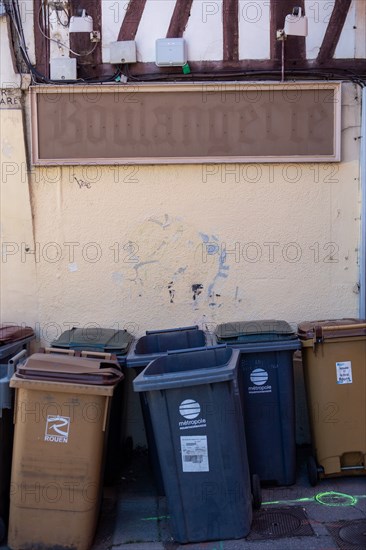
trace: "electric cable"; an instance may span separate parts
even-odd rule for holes
[[[271,79],[280,78],[281,70],[237,70],[214,72],[209,70],[192,72],[186,75],[181,73],[148,73],[141,75],[131,74],[130,65],[118,66],[114,74],[103,78],[92,77],[69,81],[53,81],[40,73],[32,64],[29,58],[21,18],[18,0],[11,0],[6,3],[8,13],[11,19],[19,40],[19,48],[25,63],[31,73],[34,83],[43,83],[60,85],[80,82],[89,84],[112,82],[124,75],[130,81],[143,83],[165,81],[171,82],[178,81],[187,81],[212,80],[221,81],[229,78],[243,81],[255,78]],[[286,75],[288,79],[305,78],[312,78],[324,80],[345,80],[350,81],[362,87],[366,87],[366,75],[360,75],[349,69],[324,67],[308,69],[286,69]],[[84,54],[78,54],[60,42],[47,36],[40,27],[40,12],[45,5],[43,0],[38,17],[38,24],[43,36],[47,39],[56,42],[59,46],[68,48],[74,55],[83,56],[89,55],[96,49],[97,42],[91,51]]]
[[[64,48],[68,50],[74,55],[78,56],[79,57],[85,57],[92,54],[95,50],[98,44],[98,42],[95,43],[93,47],[89,52],[83,53],[78,53],[73,50],[68,46],[59,40],[54,39],[49,36],[42,30],[40,22],[40,18],[41,12],[43,8],[45,5],[43,0],[42,4],[39,9],[37,20],[37,22],[39,30],[44,37],[48,40],[55,43],[60,47]]]

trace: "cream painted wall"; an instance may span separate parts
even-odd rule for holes
[[[342,160],[341,164],[257,165],[194,165],[122,167],[72,167],[36,168],[32,176],[31,192],[35,231],[40,333],[45,344],[71,325],[85,326],[88,322],[107,327],[127,327],[137,335],[147,330],[198,323],[202,325],[242,319],[282,318],[294,323],[306,319],[358,315],[358,251],[360,226],[359,165],[360,102],[357,87],[346,83],[343,87]]]
[[[1,95],[1,100],[6,100],[5,107],[1,104],[0,115],[0,163],[1,171],[0,194],[1,214],[0,218],[1,252],[0,323],[11,323],[24,324],[35,327],[38,319],[38,301],[36,285],[36,273],[33,253],[34,247],[32,218],[28,180],[22,111],[20,107],[20,91],[4,91]]]

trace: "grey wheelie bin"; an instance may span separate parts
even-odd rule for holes
[[[72,350],[85,357],[103,357],[117,360],[123,372],[126,364],[126,359],[133,337],[128,331],[111,329],[91,326],[84,328],[73,328],[62,333],[59,338],[51,342],[53,351],[64,349],[66,352]],[[112,400],[105,472],[105,483],[111,484],[117,480],[123,463],[130,460],[133,446],[132,438],[126,436],[126,426],[127,389],[125,381],[116,387]]]
[[[286,485],[294,485],[296,478],[296,436],[293,361],[294,350],[300,349],[300,342],[295,331],[285,321],[271,320],[219,324],[216,330],[217,341],[240,350],[240,387],[242,396],[250,472],[258,475],[261,481],[269,484]]]
[[[300,323],[298,331],[302,346],[302,351],[313,447],[313,453],[308,460],[308,474],[311,485],[315,486],[319,478],[360,475],[366,475],[366,320],[347,318],[343,319],[321,320]]]
[[[37,353],[31,356],[24,365],[19,365],[9,384],[16,390],[15,422],[11,482],[8,546],[14,550],[42,548],[67,548],[77,550],[89,550],[93,540],[100,508],[106,437],[109,419],[110,404],[115,387],[123,377],[117,362],[76,357],[61,356]]]
[[[146,366],[152,361],[158,358],[169,351],[202,348],[212,345],[212,339],[208,333],[199,329],[197,325],[185,327],[151,331],[146,331],[145,335],[134,342],[127,357],[127,367],[134,368],[136,374],[141,373]],[[144,423],[149,455],[149,460],[154,477],[156,487],[159,494],[163,496],[164,492],[163,479],[161,473],[148,403],[145,394],[142,392],[140,396],[141,409]]]
[[[30,341],[34,338],[34,332],[30,327],[12,326],[10,325],[0,328],[0,543],[5,535],[8,518],[11,463],[13,440],[13,390],[10,389],[9,384],[10,379],[14,371],[15,365],[26,356]]]
[[[239,351],[223,348],[170,353],[151,362],[134,381],[134,391],[145,393],[150,412],[167,498],[173,539],[180,543],[243,538],[250,532],[252,516],[251,484],[245,442],[245,433],[237,377]]]

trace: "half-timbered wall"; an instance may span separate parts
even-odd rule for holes
[[[185,37],[188,47],[188,60],[192,67],[192,72],[203,70],[223,71],[229,69],[279,69],[281,44],[276,40],[276,30],[283,28],[285,16],[291,12],[294,6],[301,7],[309,19],[309,33],[307,37],[289,36],[286,43],[286,66],[290,69],[306,69],[341,68],[365,73],[365,34],[366,2],[362,0],[151,0],[105,0],[96,2],[88,0],[71,0],[70,5],[70,14],[84,8],[93,17],[95,30],[101,31],[102,41],[92,55],[78,59],[81,75],[99,76],[110,73],[113,68],[109,63],[109,43],[118,40],[137,40],[138,63],[130,66],[131,72],[137,75],[143,74],[180,73],[176,70],[158,69],[155,64],[155,39],[166,37]],[[84,37],[76,34],[69,35],[62,12],[57,19],[55,10],[43,8],[42,0],[35,0],[33,9],[31,0],[22,0],[21,4],[30,57],[35,60],[33,31],[35,31],[35,41],[37,53],[37,68],[48,74],[48,57],[70,56],[68,49],[46,39],[40,32],[39,25],[48,25],[47,32],[52,39],[62,43],[80,53],[88,50],[89,46]]]

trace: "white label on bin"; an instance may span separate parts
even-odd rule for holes
[[[250,373],[250,379],[253,385],[248,387],[248,394],[268,393],[272,392],[272,385],[267,385],[268,377],[268,373],[265,369],[257,368]]]
[[[186,399],[180,404],[179,409],[180,414],[185,418],[190,420],[198,417],[201,411],[201,408],[199,403],[191,399]]]
[[[183,472],[208,472],[209,470],[208,453],[207,436],[180,436],[181,446],[182,466]]]
[[[46,428],[44,440],[49,442],[62,443],[66,443],[68,442],[70,423],[70,417],[50,415],[47,415]]]
[[[185,420],[179,422],[179,429],[183,430],[206,427],[206,419],[202,418],[197,418],[201,412],[201,407],[199,403],[191,399],[187,399],[182,401],[179,407],[179,413]]]
[[[352,365],[351,361],[347,361],[343,362],[336,362],[337,384],[349,384],[353,383],[352,374]]]

